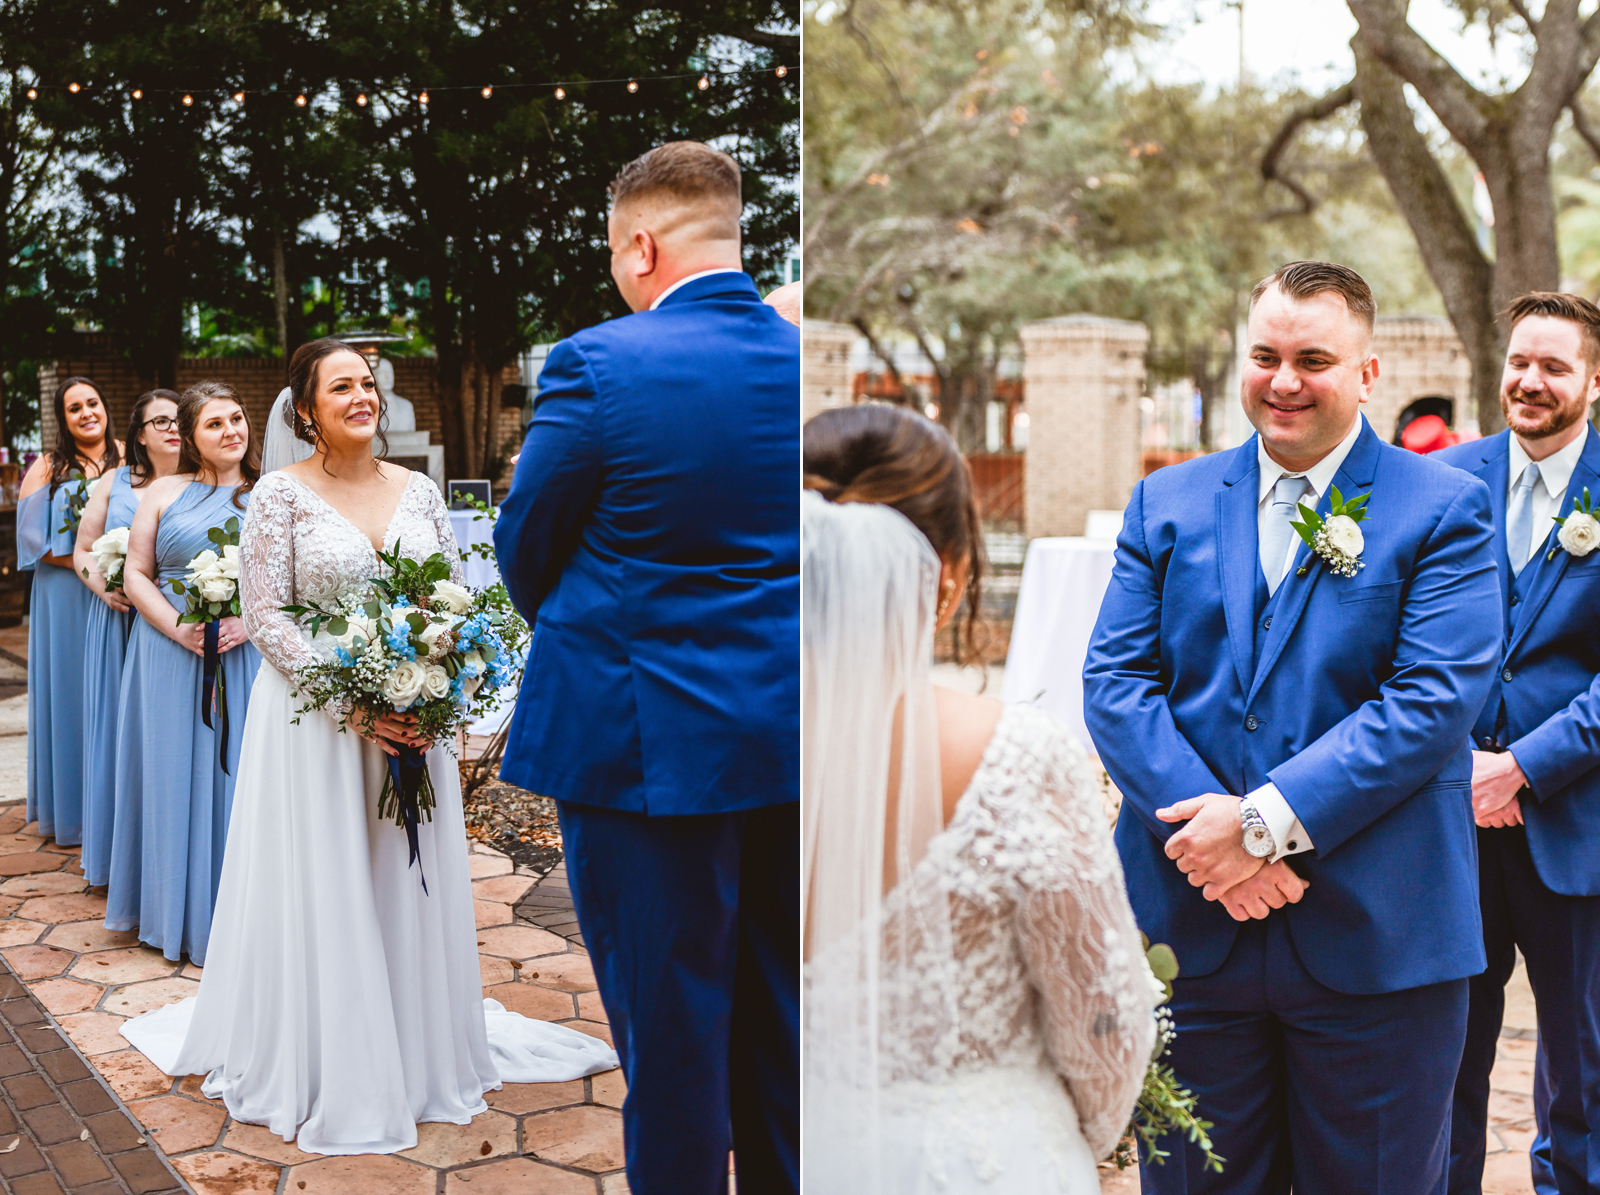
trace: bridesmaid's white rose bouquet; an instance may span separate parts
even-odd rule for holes
[[[178,620],[180,624],[209,622],[240,614],[238,589],[240,520],[231,516],[222,527],[210,528],[208,538],[217,548],[201,550],[188,564],[186,578],[172,578],[169,583],[175,594],[186,598],[186,609]]]
[[[378,556],[390,573],[346,594],[330,608],[308,605],[282,606],[282,610],[307,626],[318,661],[297,671],[296,694],[303,701],[294,718],[320,708],[336,718],[342,732],[354,721],[359,730],[372,731],[378,719],[391,712],[415,715],[420,736],[432,742],[447,742],[458,726],[489,706],[491,694],[515,678],[528,631],[501,584],[476,592],[449,581],[451,562],[440,552],[419,561],[401,555],[399,549]],[[430,819],[435,799],[422,748],[401,746],[399,756],[389,756],[389,772],[379,796],[378,812],[406,830],[416,859],[416,825]]]
[[[130,528],[121,527],[105,532],[91,546],[91,554],[104,581],[106,592],[122,589],[123,574],[128,546]],[[89,574],[86,569],[82,571],[86,580]]]

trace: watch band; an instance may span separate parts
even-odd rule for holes
[[[1242,843],[1246,851],[1254,857],[1263,858],[1271,856],[1276,850],[1276,844],[1272,834],[1265,820],[1254,803],[1249,800],[1243,800],[1240,807],[1242,823]]]

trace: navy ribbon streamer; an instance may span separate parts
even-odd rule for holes
[[[229,722],[224,680],[220,665],[219,637],[219,620],[209,620],[204,625],[204,653],[201,713],[203,724],[208,728],[217,729],[220,746],[220,762],[225,774],[231,775],[228,763]],[[217,707],[220,729],[213,726],[211,714],[214,700]]]
[[[424,892],[429,893],[420,858],[418,832],[420,812],[418,799],[425,774],[425,750],[414,746],[396,744],[399,754],[386,756],[390,776],[409,845],[408,869],[411,864],[417,864]]]

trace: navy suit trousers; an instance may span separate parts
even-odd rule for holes
[[[799,803],[775,805],[735,813],[660,817],[558,800],[566,863],[576,910],[628,1085],[623,1114],[629,1188],[636,1195],[726,1195],[729,1149],[734,1150],[740,1193],[783,1195],[798,1192],[799,1078]]]
[[[1540,1190],[1572,1195],[1600,1192],[1600,1137],[1591,1126],[1600,1126],[1600,1031],[1596,995],[1600,993],[1600,897],[1569,897],[1552,892],[1539,878],[1530,854],[1524,826],[1478,830],[1480,885],[1488,971],[1471,979],[1471,1005],[1466,1046],[1456,1087],[1450,1175],[1450,1195],[1480,1192],[1484,1162],[1490,1072],[1494,1064],[1504,1008],[1504,988],[1514,968],[1516,949],[1521,948],[1536,1001],[1540,1054],[1540,1137],[1535,1153],[1549,1151],[1542,1165],[1536,1155],[1533,1166]]]
[[[1226,1161],[1222,1174],[1203,1171],[1200,1152],[1179,1138],[1165,1138],[1166,1164],[1141,1164],[1142,1190],[1148,1195],[1321,1195],[1440,1195],[1446,1188],[1452,1088],[1466,1030],[1469,980],[1459,979],[1385,994],[1348,996],[1321,985],[1302,965],[1280,912],[1242,926],[1222,968],[1206,976],[1176,980],[1171,1004],[1176,1030],[1170,1060],[1179,1081],[1197,1094],[1199,1116],[1214,1122],[1213,1147]]]

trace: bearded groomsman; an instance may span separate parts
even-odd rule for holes
[[[1476,822],[1487,971],[1471,980],[1467,1043],[1455,1090],[1449,1191],[1478,1193],[1483,1173],[1489,1084],[1504,1007],[1504,989],[1520,947],[1536,997],[1541,1064],[1540,1103],[1541,1138],[1533,1159],[1544,1190],[1565,1193],[1600,1191],[1600,1034],[1594,997],[1600,992],[1600,649],[1600,535],[1590,519],[1570,516],[1600,494],[1600,437],[1588,423],[1589,408],[1600,394],[1600,307],[1575,295],[1535,292],[1513,301],[1506,314],[1512,325],[1499,399],[1509,430],[1435,455],[1485,480],[1491,493],[1505,626],[1501,665],[1473,733],[1473,810]]]

